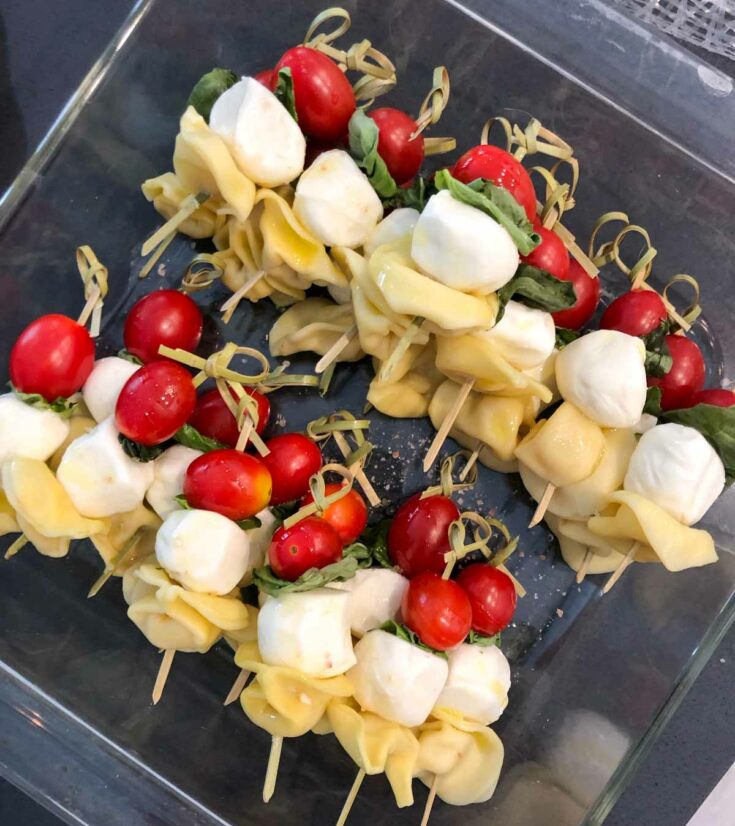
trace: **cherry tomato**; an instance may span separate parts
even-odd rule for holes
[[[124,436],[143,445],[156,445],[168,440],[189,420],[196,403],[196,393],[190,373],[181,365],[166,359],[147,363],[130,377],[121,390],[117,401],[115,413],[117,427]]]
[[[271,504],[275,505],[301,498],[309,491],[309,478],[321,468],[323,462],[320,449],[310,438],[298,433],[288,433],[274,437],[266,443],[271,453],[262,458],[271,475],[273,486]]]
[[[69,317],[59,314],[49,314],[40,317],[29,324],[21,333],[11,350],[9,368],[11,383],[16,390],[23,393],[39,394],[49,402],[70,396],[81,389],[93,367],[95,354],[95,344],[87,330]]]
[[[406,576],[411,577],[423,571],[443,572],[445,567],[444,554],[450,550],[450,546],[448,533],[450,524],[460,517],[460,511],[455,502],[448,497],[441,495],[430,496],[423,499],[418,494],[405,501],[397,511],[389,530],[387,540],[389,554],[393,563],[399,567]]]
[[[349,81],[334,61],[324,54],[306,46],[298,46],[288,50],[281,58],[274,69],[274,83],[280,69],[291,68],[296,109],[300,128],[307,136],[327,141],[336,141],[345,133],[349,120],[356,108],[355,96]]]
[[[471,605],[472,617],[472,628],[480,634],[491,636],[496,634],[508,625],[512,618],[516,607],[517,596],[513,582],[505,573],[490,565],[483,563],[475,563],[462,570],[455,581],[467,595]]]
[[[683,336],[667,335],[665,340],[673,362],[672,366],[668,373],[662,378],[649,377],[648,382],[649,386],[659,387],[662,391],[661,402],[662,409],[667,410],[679,409],[690,406],[691,397],[703,387],[705,376],[705,365],[701,351],[694,341]]]
[[[327,507],[322,514],[322,518],[329,522],[336,531],[344,545],[349,545],[357,539],[366,527],[368,516],[367,506],[357,490],[351,489],[347,494]],[[325,486],[325,492],[327,496],[336,492],[343,486],[339,483],[330,483]],[[301,500],[301,506],[311,504],[314,500],[310,493]]]
[[[201,311],[190,297],[176,290],[161,290],[146,295],[134,304],[126,318],[123,334],[125,347],[130,353],[146,363],[162,358],[157,351],[160,345],[192,351],[198,346],[202,334],[203,322]]]
[[[660,296],[652,290],[639,289],[629,291],[617,297],[605,310],[600,321],[600,328],[605,329],[616,330],[634,336],[645,336],[657,329],[667,318],[667,310]]]
[[[397,184],[402,184],[414,177],[418,171],[424,158],[424,140],[422,134],[411,140],[411,136],[416,129],[416,122],[407,114],[397,109],[386,107],[367,112],[379,127],[378,152],[388,168],[389,172]]]
[[[536,217],[536,194],[529,174],[519,161],[503,149],[490,145],[479,145],[469,150],[458,159],[452,171],[453,176],[464,183],[470,183],[479,178],[484,178],[509,191],[525,210],[529,221]]]
[[[290,581],[294,581],[310,568],[321,568],[342,558],[342,543],[338,534],[326,520],[316,516],[308,516],[289,528],[280,527],[273,535],[268,553],[269,564],[277,576]]]
[[[569,268],[567,277],[559,280],[570,281],[573,285],[577,300],[573,307],[552,314],[556,326],[572,329],[579,329],[591,319],[600,301],[601,290],[599,277],[590,277],[575,259],[569,258]]]
[[[254,75],[254,79],[270,90],[273,91],[277,83],[277,74],[274,68],[266,69],[259,72]]]
[[[529,255],[520,257],[523,262],[544,270],[561,280],[568,280],[570,260],[566,247],[560,237],[552,230],[543,227],[538,220],[534,220],[534,229],[541,237],[541,242]]]
[[[254,516],[269,504],[271,489],[270,475],[264,464],[254,456],[230,449],[210,451],[198,457],[187,468],[184,479],[183,492],[189,504],[195,508],[217,512],[235,521]]]
[[[195,409],[188,422],[203,435],[235,448],[239,435],[236,419],[226,404],[219,391],[215,388],[204,393],[198,397]],[[266,396],[251,388],[245,387],[244,391],[256,400],[258,409],[258,423],[256,429],[258,434],[262,434],[268,423],[270,415],[270,402]],[[237,399],[233,392],[233,399]]]
[[[464,640],[471,629],[472,609],[468,597],[455,581],[443,579],[438,573],[426,571],[417,575],[410,580],[403,597],[401,611],[403,620],[410,629],[416,633],[424,644],[436,650],[444,651],[456,646]]]
[[[735,392],[720,388],[713,388],[711,389],[705,389],[693,394],[690,400],[689,406],[693,406],[697,404],[706,404],[715,406],[726,407],[735,406]]]

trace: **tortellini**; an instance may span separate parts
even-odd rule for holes
[[[154,647],[165,650],[205,653],[217,642],[224,632],[230,633],[240,631],[248,626],[251,617],[246,607],[237,596],[217,596],[189,591],[176,584],[157,563],[154,557],[148,557],[136,563],[127,570],[123,577],[123,594],[128,606],[128,616]]]
[[[135,548],[123,562],[123,567],[115,566],[115,572],[120,576],[138,559],[153,552],[156,529],[161,525],[161,519],[152,511],[141,504],[132,510],[108,518],[109,528],[103,533],[93,535],[90,539],[106,565],[114,565],[125,546],[137,531],[141,530],[141,536],[137,542]]]
[[[157,212],[167,220],[173,217],[181,207],[182,203],[190,193],[181,183],[173,172],[168,172],[154,178],[148,179],[142,183],[142,191],[147,200],[152,203]],[[193,239],[211,238],[224,225],[227,216],[222,212],[222,200],[213,196],[199,206],[192,214],[179,225],[178,230]]]
[[[398,418],[411,418],[427,416],[429,409],[429,405],[437,387],[444,379],[435,366],[435,351],[433,343],[425,347],[417,346],[410,348],[407,354],[398,364],[389,379],[381,381],[379,377],[381,365],[377,359],[374,366],[376,375],[369,387],[367,398],[381,413]]]
[[[545,516],[545,521],[558,540],[562,557],[568,566],[575,571],[579,571],[587,557],[586,572],[589,574],[611,573],[616,570],[624,560],[630,542],[614,541],[622,550],[612,545],[613,541],[592,534],[585,523],[561,519],[547,512]],[[588,551],[592,552],[591,557],[587,558]]]
[[[0,489],[0,536],[15,533],[20,531],[17,520],[15,510],[11,505],[2,489]]]
[[[298,352],[309,351],[323,355],[334,345],[337,340],[353,326],[354,320],[351,305],[340,305],[323,298],[311,297],[297,303],[286,310],[274,324],[269,335],[270,352],[274,356],[287,356]],[[364,356],[358,337],[354,337],[338,356],[336,361],[356,361]]]

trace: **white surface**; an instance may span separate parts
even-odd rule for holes
[[[710,794],[705,800],[689,822],[687,826],[732,826],[735,821],[735,764],[733,764]]]

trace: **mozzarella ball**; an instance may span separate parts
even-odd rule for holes
[[[377,714],[389,720],[408,727],[417,726],[425,722],[446,684],[448,673],[448,665],[445,659],[423,649],[382,630],[371,630],[355,646],[356,665],[350,671],[348,675],[355,688],[355,698],[362,708]]]
[[[576,406],[591,419],[602,426],[617,428],[634,427],[641,418],[646,398],[645,347],[640,339],[618,331],[600,330],[588,333],[564,347],[556,358],[556,377],[559,390],[563,398]]]
[[[276,517],[268,507],[256,514],[261,523],[259,527],[247,530],[246,533],[250,543],[250,557],[248,565],[248,570],[252,570],[265,564],[267,552],[274,532],[276,527]]]
[[[84,401],[93,418],[99,423],[106,419],[114,414],[118,397],[123,386],[132,375],[140,369],[139,365],[125,359],[117,357],[107,357],[96,361],[92,370],[84,385],[82,392]]]
[[[46,462],[64,442],[69,435],[70,423],[51,410],[38,409],[22,401],[13,393],[0,394],[0,462],[13,457],[36,459]]]
[[[430,198],[415,227],[412,240],[411,256],[424,273],[449,287],[465,292],[487,294],[497,290],[511,280],[519,264],[518,251],[509,233],[492,218],[480,210],[458,201],[445,189]]]
[[[657,504],[685,525],[692,525],[700,520],[722,492],[725,484],[725,473],[723,463],[709,442],[694,428],[673,423],[666,423],[652,428],[642,435],[632,455],[624,481],[624,489],[637,493]]]
[[[342,674],[354,665],[355,659],[349,625],[349,594],[331,588],[319,588],[306,592],[287,593],[265,601],[258,615],[258,647],[264,661],[271,665],[288,667],[313,677],[326,678]]]
[[[470,721],[484,725],[492,724],[500,717],[508,703],[508,693],[511,681],[510,665],[497,645],[486,646],[463,644],[448,652],[449,670],[446,684],[435,706],[458,714]]]
[[[66,450],[57,471],[57,478],[83,516],[100,518],[132,510],[143,502],[146,491],[154,480],[153,462],[139,462],[129,457],[123,450],[118,438],[119,433],[114,422],[114,417],[110,417],[70,444]]]
[[[349,154],[342,150],[334,149],[321,154],[301,176],[296,187],[293,211],[305,227],[325,245],[354,248],[362,245],[383,216],[382,204],[366,175],[362,172]]]
[[[386,568],[359,569],[354,577],[344,582],[331,583],[329,587],[335,587],[349,593],[349,620],[352,634],[357,637],[361,637],[369,631],[379,627],[388,620],[395,619],[399,613],[403,596],[409,580],[397,572]]]
[[[252,77],[244,77],[216,99],[211,111],[209,125],[225,142],[235,162],[242,172],[255,183],[267,187],[274,187],[291,182],[303,171],[306,146],[305,139],[297,123],[273,93]]]
[[[411,208],[399,208],[392,212],[378,224],[365,241],[363,247],[366,256],[372,255],[379,246],[391,243],[412,234],[420,215],[418,210]]]
[[[156,535],[155,554],[159,563],[172,577],[189,590],[217,595],[228,595],[240,582],[248,565],[249,555],[249,541],[246,534],[235,522],[215,512],[195,509],[175,511],[168,516]]]
[[[166,450],[152,462],[154,474],[154,478],[146,493],[146,499],[156,513],[163,519],[180,508],[174,497],[182,494],[185,474],[188,467],[195,459],[202,455],[201,451],[195,450],[182,445],[174,445]]]
[[[506,305],[504,314],[500,321],[492,328],[475,334],[479,337],[490,341],[497,351],[513,366],[520,370],[532,370],[541,368],[554,351],[555,345],[555,325],[551,314],[511,300]]]

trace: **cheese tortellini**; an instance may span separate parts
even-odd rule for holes
[[[298,352],[309,351],[323,355],[334,345],[337,340],[353,326],[354,320],[351,305],[336,304],[324,298],[311,297],[293,305],[284,312],[272,327],[269,336],[270,353],[275,356],[288,356]],[[359,340],[356,336],[338,355],[337,361],[356,361],[364,356]]]
[[[190,193],[182,184],[173,172],[168,172],[143,182],[142,189],[143,194],[161,216],[168,220],[178,212],[183,202]],[[223,203],[219,197],[211,197],[197,208],[192,214],[179,225],[178,230],[184,234],[194,239],[211,238],[221,229],[227,218],[222,209]]]

